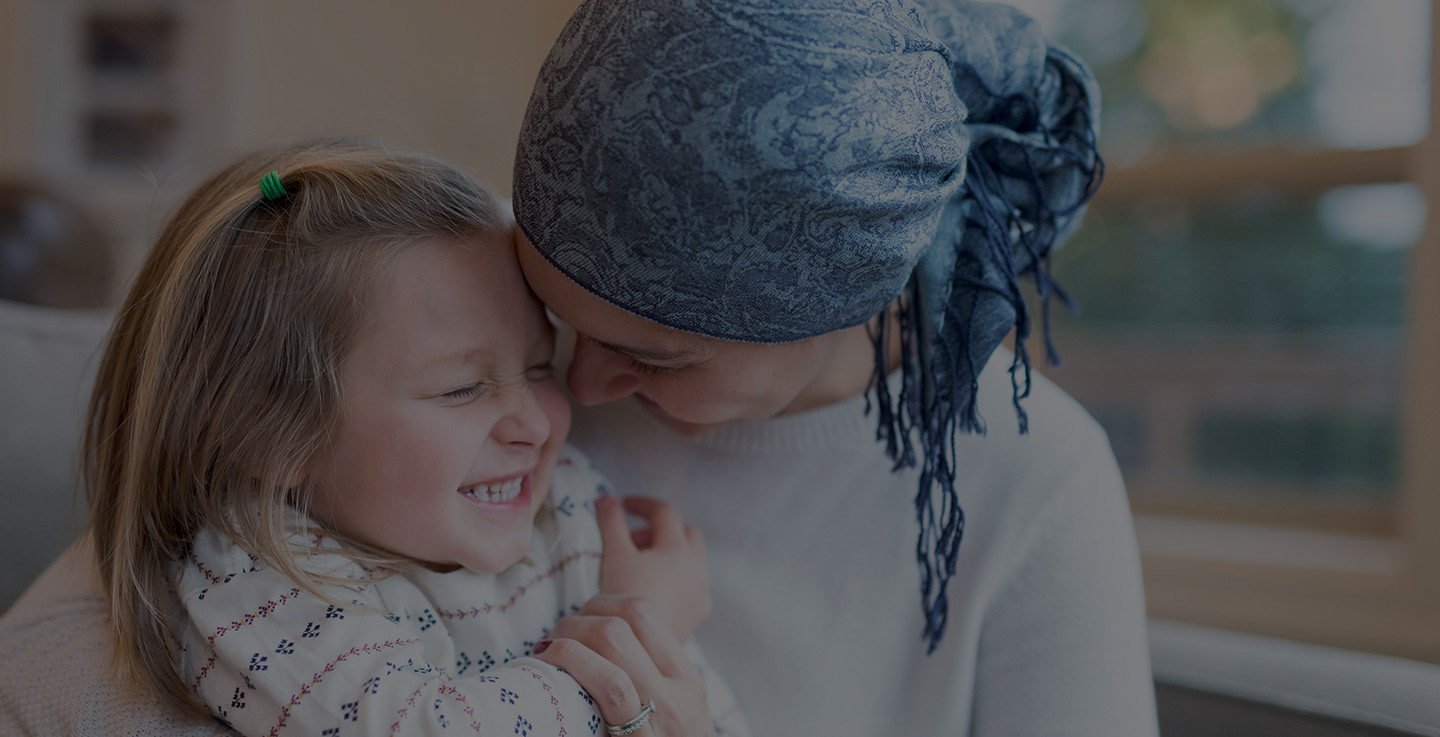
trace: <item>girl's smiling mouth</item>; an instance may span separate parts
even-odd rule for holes
[[[480,483],[459,488],[459,493],[468,499],[485,505],[520,506],[528,507],[530,492],[530,471],[504,480]]]

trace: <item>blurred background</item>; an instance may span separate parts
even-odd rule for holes
[[[508,196],[513,150],[530,85],[549,46],[578,0],[433,0],[411,3],[365,0],[288,2],[273,0],[0,0],[0,177],[63,195],[92,213],[110,239],[114,275],[105,299],[116,300],[180,196],[207,174],[254,147],[323,135],[351,135],[415,147],[453,159]]]
[[[1046,372],[1084,404],[1106,428],[1126,476],[1143,549],[1151,614],[1440,661],[1436,625],[1437,505],[1437,330],[1435,234],[1427,228],[1427,209],[1437,201],[1437,161],[1429,135],[1434,96],[1433,7],[1428,0],[1024,0],[1021,5],[1097,70],[1105,97],[1101,146],[1111,173],[1080,233],[1055,257],[1054,271],[1081,306],[1078,316],[1057,309],[1055,333],[1065,367]]]
[[[1440,262],[1427,210],[1440,199],[1440,159],[1429,133],[1435,102],[1434,16],[1430,0],[1024,0],[1015,2],[1094,67],[1105,91],[1102,148],[1110,173],[1081,232],[1055,258],[1054,273],[1082,306],[1077,316],[1056,308],[1055,334],[1065,366],[1044,372],[1079,399],[1109,431],[1136,509],[1152,615],[1440,663]],[[177,199],[203,175],[250,147],[318,135],[353,135],[420,148],[457,161],[509,196],[512,150],[533,75],[576,0],[289,0],[0,0],[0,298],[61,307],[113,307]]]

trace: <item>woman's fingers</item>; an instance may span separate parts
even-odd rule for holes
[[[660,674],[672,678],[693,672],[693,665],[683,651],[683,644],[676,636],[671,626],[652,602],[640,597],[616,595],[599,595],[590,599],[580,610],[580,615],[588,617],[618,619],[624,623]]]
[[[654,544],[665,547],[684,543],[686,539],[684,535],[684,525],[677,507],[671,503],[648,497],[631,495],[624,499],[625,510],[646,520],[654,531]]]
[[[649,602],[635,597],[603,595],[592,598],[578,614],[563,618],[550,632],[549,645],[537,646],[536,657],[568,671],[595,698],[607,723],[623,724],[639,715],[642,705],[654,701],[656,708],[653,718],[635,735],[714,735],[714,724],[707,705],[706,683],[684,652],[679,641],[653,610]]]
[[[534,657],[567,673],[594,699],[603,719],[610,724],[622,724],[637,716],[644,704],[633,681],[623,668],[608,660],[579,640],[553,637],[537,645]],[[648,736],[653,734],[648,725],[632,734]]]
[[[582,608],[581,613],[563,618],[551,631],[549,636],[569,638],[582,643],[626,672],[644,694],[646,684],[653,684],[675,672],[675,658],[684,656],[678,645],[671,646],[656,632],[667,632],[668,628],[664,623],[633,626],[621,616],[606,613],[592,614]]]

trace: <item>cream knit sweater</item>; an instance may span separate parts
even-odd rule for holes
[[[726,674],[757,735],[931,735],[1113,737],[1157,734],[1138,557],[1124,488],[1106,438],[1094,420],[1054,386],[1040,377],[1027,404],[1031,433],[1020,437],[1010,402],[1009,357],[1002,349],[982,375],[980,400],[989,435],[960,437],[957,449],[958,487],[967,522],[951,587],[949,623],[942,646],[931,656],[924,655],[912,501],[918,484],[913,470],[892,474],[861,396],[805,413],[727,426],[699,438],[686,439],[667,432],[628,400],[580,412],[572,438],[611,480],[618,494],[643,493],[670,499],[706,534],[716,612],[698,633],[717,669]]]

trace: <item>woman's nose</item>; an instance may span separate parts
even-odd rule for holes
[[[567,385],[572,395],[581,405],[592,406],[616,400],[634,393],[640,386],[638,378],[624,358],[601,346],[583,335],[579,335],[575,341],[574,352],[567,375]]]

